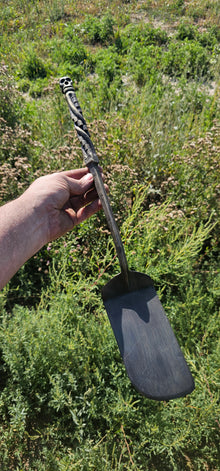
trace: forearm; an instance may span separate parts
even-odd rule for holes
[[[28,199],[25,192],[21,197],[1,207],[0,208],[0,290],[4,286],[23,264],[41,248],[47,241],[47,221],[44,213],[40,212],[35,202]]]

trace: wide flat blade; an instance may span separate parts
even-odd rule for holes
[[[113,330],[129,377],[132,383],[139,392],[152,399],[161,400],[167,400],[183,396],[190,393],[194,388],[194,381],[170,324],[156,292],[151,279],[146,275],[135,272],[129,272],[133,281],[134,291],[127,292],[125,288],[122,275],[118,275],[103,288],[102,293],[104,304]]]

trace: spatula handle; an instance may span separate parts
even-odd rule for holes
[[[121,271],[128,286],[129,285],[128,266],[126,257],[120,234],[110,204],[103,182],[98,164],[99,162],[96,152],[90,137],[86,122],[83,116],[82,111],[74,91],[71,79],[68,77],[64,77],[60,79],[60,86],[62,91],[65,95],[69,108],[71,117],[74,123],[77,134],[81,144],[85,165],[86,164],[93,176],[96,189],[101,202],[107,220],[108,226],[111,232],[114,242],[119,260]]]

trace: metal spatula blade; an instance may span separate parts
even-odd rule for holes
[[[142,273],[134,272],[129,272],[129,276],[135,289],[130,292],[123,288],[124,284],[119,275],[112,279],[102,290],[103,301],[128,375],[132,383],[139,392],[152,399],[161,400],[168,400],[184,396],[192,392],[194,388],[194,381],[170,324],[150,278]],[[112,296],[115,291],[116,296]]]

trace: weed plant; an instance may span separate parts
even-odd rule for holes
[[[77,227],[68,235],[47,245],[21,268],[0,294],[0,470],[57,471],[142,471],[216,471],[219,467],[219,376],[219,297],[220,293],[219,260],[220,143],[219,122],[219,1],[184,2],[180,0],[137,2],[82,2],[80,6],[73,1],[26,2],[14,0],[1,3],[0,134],[0,204],[18,196],[38,175],[82,165],[82,156],[65,101],[59,89],[59,79],[63,74],[71,76],[109,187],[111,202],[122,236],[130,268],[147,273],[152,277],[161,300],[195,379],[196,390],[188,397],[168,402],[155,402],[140,396],[129,382],[100,295],[100,288],[120,270],[113,243],[102,212]]]

